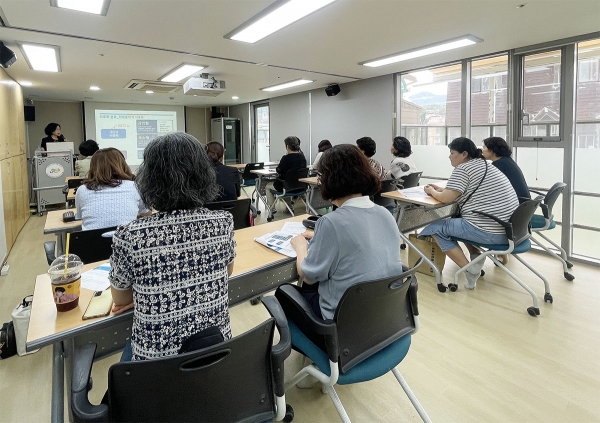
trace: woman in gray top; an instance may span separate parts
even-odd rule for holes
[[[402,265],[400,259],[400,240],[398,228],[394,219],[387,209],[374,204],[368,197],[380,189],[380,182],[372,170],[367,159],[356,146],[343,143],[325,151],[320,161],[320,172],[319,177],[323,198],[328,200],[338,207],[335,211],[320,218],[317,222],[313,236],[305,233],[292,239],[291,243],[297,254],[297,269],[306,284],[301,291],[317,315],[325,319],[332,319],[339,301],[347,288],[356,283],[384,278],[402,273]]]

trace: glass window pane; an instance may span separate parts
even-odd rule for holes
[[[450,152],[447,146],[443,145],[432,145],[428,146],[422,145],[413,145],[412,148],[413,153],[411,156],[418,170],[423,172],[422,176],[431,176],[441,178],[449,178],[453,168],[450,163],[449,156]]]
[[[523,105],[522,136],[558,136],[558,124],[553,131],[550,124],[560,120],[560,101],[561,89],[560,85],[561,71],[561,50],[554,51],[525,56],[524,61],[523,90]],[[533,125],[537,128],[528,128]]]
[[[590,257],[596,259],[600,259],[600,248],[597,247],[600,245],[600,232],[597,232],[583,229],[575,228],[573,230],[573,253],[579,255]]]
[[[472,61],[471,98],[471,138],[479,147],[484,139],[493,135],[502,137],[506,136],[507,113],[508,55],[501,56]]]
[[[513,149],[516,161],[523,173],[529,187],[536,187],[548,189],[556,182],[562,181],[563,177],[563,148],[532,148],[520,147]]]
[[[269,105],[263,105],[261,106],[255,106],[256,143],[257,152],[256,159],[259,162],[270,161],[270,156],[269,151],[270,147],[269,140]]]
[[[576,195],[574,197],[574,223],[600,229],[600,219],[598,219],[598,213],[600,209],[600,198]]]

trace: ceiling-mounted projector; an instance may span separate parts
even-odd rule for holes
[[[183,87],[184,94],[189,95],[195,95],[202,96],[215,97],[226,91],[225,90],[225,81],[219,81],[212,77],[208,78],[194,77],[196,78],[191,78],[187,81],[185,83]]]

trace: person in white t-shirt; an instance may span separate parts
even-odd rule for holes
[[[412,153],[410,141],[406,138],[401,136],[397,136],[393,140],[392,146],[390,150],[395,157],[391,162],[388,174],[392,179],[400,179],[405,176],[419,171],[413,161],[410,157]]]

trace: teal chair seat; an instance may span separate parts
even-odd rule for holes
[[[468,244],[496,251],[504,251],[509,248],[509,244],[486,244],[468,240],[460,238],[453,237],[454,240]],[[517,244],[511,254],[520,254],[526,252],[531,249],[531,244],[528,238],[518,245]]]
[[[544,216],[540,215],[534,215],[531,220],[531,225],[532,229],[541,228],[545,226],[546,222]],[[556,227],[556,223],[552,219],[548,228],[548,230],[553,229]]]

